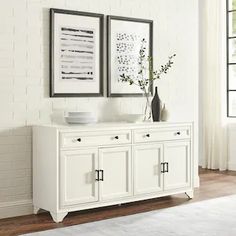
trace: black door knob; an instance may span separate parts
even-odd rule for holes
[[[77,141],[80,142],[81,142],[81,138],[78,138]]]

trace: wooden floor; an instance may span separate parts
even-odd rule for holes
[[[80,212],[69,213],[62,223],[57,224],[53,222],[49,214],[48,213],[44,213],[37,215],[31,215],[0,220],[0,236],[5,236],[18,235],[26,233],[39,231],[75,225],[83,223],[106,219],[115,217],[128,215],[160,209],[195,202],[218,197],[236,194],[236,172],[224,172],[212,171],[200,169],[200,188],[195,190],[195,195],[194,199],[190,200],[183,194],[173,196],[127,204],[116,206],[108,207],[92,210],[88,210]]]

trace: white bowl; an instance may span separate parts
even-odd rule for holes
[[[138,122],[142,122],[143,120],[143,116],[145,115],[141,114],[124,114],[122,115],[123,119],[124,120],[128,122],[134,123]]]
[[[70,111],[72,112],[68,112],[68,117],[94,117],[93,113],[91,112],[84,112]]]
[[[85,124],[96,123],[97,121],[98,120],[94,117],[88,118],[84,118],[80,117],[82,118],[76,117],[67,117],[69,116],[65,117],[66,122],[70,124]]]

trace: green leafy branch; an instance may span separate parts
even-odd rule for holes
[[[149,90],[151,86],[155,80],[160,79],[162,74],[167,74],[167,73],[174,63],[173,60],[176,55],[176,54],[169,56],[168,61],[166,64],[162,65],[161,66],[159,70],[153,70],[153,61],[152,57],[148,56],[146,59],[146,45],[145,47],[146,42],[144,38],[143,40],[142,38],[141,45],[139,52],[138,64],[140,68],[139,67],[138,75],[134,79],[133,76],[124,74],[124,73],[120,75],[119,81],[129,83],[129,85],[134,85],[139,86],[142,91],[147,92],[147,87]],[[145,73],[148,69],[149,78],[145,78]],[[144,64],[146,64],[148,63],[148,67]]]

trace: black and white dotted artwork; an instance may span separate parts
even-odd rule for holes
[[[152,55],[153,20],[149,20],[132,18],[115,16],[108,16],[107,47],[108,51],[108,66],[107,70],[108,74],[108,96],[115,97],[121,97],[125,96],[130,97],[136,97],[143,96],[143,93],[137,85],[141,79],[145,79],[149,77],[149,70],[148,57]],[[133,80],[134,83],[131,85],[122,81],[123,76],[128,77]]]
[[[138,63],[139,61],[139,52],[141,45],[141,44],[143,37],[137,34],[133,33],[121,32],[117,32],[116,35],[116,43],[117,63],[117,78],[118,78],[123,74],[129,75],[131,77],[136,77],[140,68]]]

